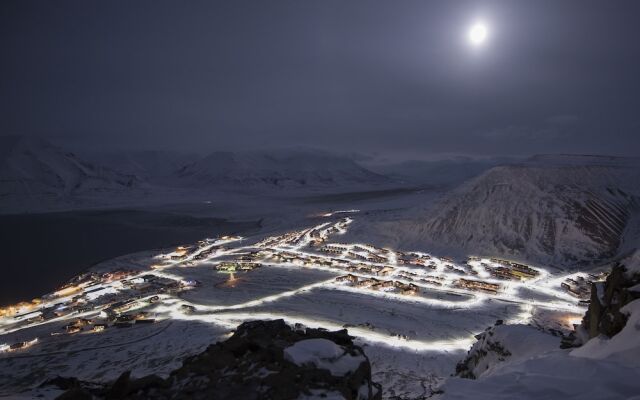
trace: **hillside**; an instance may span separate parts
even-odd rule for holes
[[[197,185],[248,188],[271,188],[340,187],[356,185],[369,185],[379,183],[389,183],[389,179],[363,168],[350,159],[341,157],[320,151],[306,150],[280,150],[272,151],[215,152],[204,158],[181,168],[178,173],[183,185]]]
[[[295,194],[306,191],[346,192],[376,188],[380,185],[393,185],[394,181],[364,168],[348,158],[317,150],[284,149],[264,151],[216,152],[204,157],[167,151],[92,152],[80,157],[39,139],[19,136],[5,136],[0,138],[0,204],[3,213],[56,211],[100,207],[121,207],[170,204],[187,201],[200,202],[204,199],[220,198],[232,193],[251,195],[277,193]]]
[[[156,182],[160,184],[166,184],[173,178],[179,169],[197,159],[196,155],[192,154],[168,151],[127,151],[125,152],[92,152],[86,155],[86,158],[96,165],[100,165],[128,175],[132,175],[141,180],[148,182]]]
[[[401,241],[440,249],[485,255],[495,255],[561,266],[570,266],[601,261],[615,256],[621,250],[631,246],[636,240],[638,213],[640,206],[640,161],[636,159],[592,156],[537,156],[519,164],[495,167],[462,185],[435,204],[410,210],[397,220],[379,223],[379,229],[399,237]]]
[[[4,207],[23,207],[28,208],[33,205],[43,206],[54,203],[75,202],[81,197],[100,196],[105,197],[114,193],[126,193],[136,188],[141,183],[132,176],[92,164],[43,140],[19,136],[1,136],[0,141],[0,203]]]

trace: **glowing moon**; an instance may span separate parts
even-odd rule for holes
[[[486,25],[482,22],[478,22],[470,27],[468,34],[468,38],[471,44],[475,46],[479,46],[483,44],[486,40],[488,36],[488,29]]]

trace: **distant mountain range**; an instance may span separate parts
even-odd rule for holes
[[[277,190],[330,190],[336,192],[394,184],[393,180],[367,170],[348,158],[317,150],[288,150],[225,152],[214,152],[205,157],[170,152],[150,151],[88,154],[89,161],[40,139],[20,136],[1,136],[0,141],[0,204],[2,212],[36,212],[46,210],[109,206],[113,200],[116,204],[143,202],[151,197],[157,204],[169,191],[176,199],[176,194],[183,196],[182,201],[199,194],[225,191],[258,192]]]
[[[363,234],[383,237],[397,246],[413,246],[505,257],[562,266],[578,265],[606,260],[640,244],[640,159],[582,155],[539,155],[520,162],[508,160],[509,164],[490,167],[493,162],[459,161],[429,164],[424,175],[440,171],[445,174],[448,166],[455,168],[449,185],[488,168],[480,175],[466,181],[435,203],[401,212],[385,221],[370,221]],[[264,151],[214,152],[205,157],[167,152],[139,152],[92,155],[88,161],[39,139],[14,136],[0,137],[0,210],[5,213],[134,205],[209,198],[215,194],[238,193],[249,194],[335,192],[398,186],[398,181],[366,169],[351,159],[319,150],[299,149]]]
[[[176,176],[177,171],[200,157],[194,154],[190,154],[167,151],[127,151],[123,152],[94,152],[83,154],[83,157],[95,164],[105,166],[109,168],[128,175],[133,175],[139,180],[154,183],[165,184]]]
[[[138,189],[141,183],[135,176],[124,174],[109,168],[97,166],[84,160],[69,152],[64,151],[40,139],[17,136],[1,136],[0,141],[0,203],[3,209],[15,206],[27,208],[55,202],[73,202],[82,197],[98,196],[103,197],[116,193],[128,193]]]
[[[320,151],[302,150],[279,150],[268,152],[256,151],[234,152],[215,152],[204,158],[185,166],[178,171],[178,176],[188,185],[205,185],[243,187],[297,188],[304,187],[322,187],[369,186],[373,184],[389,184],[391,180],[382,175],[374,173],[360,166],[353,161],[347,158]]]

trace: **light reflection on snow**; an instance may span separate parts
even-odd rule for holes
[[[368,244],[354,243],[340,244],[345,251],[330,256],[319,252],[312,244],[322,244],[332,235],[345,233],[347,228],[354,220],[345,216],[337,222],[325,222],[310,228],[264,239],[260,243],[248,244],[243,238],[237,237],[203,241],[202,245],[189,254],[187,247],[174,252],[153,257],[151,268],[127,279],[136,279],[148,274],[184,283],[185,277],[180,274],[181,267],[196,268],[218,262],[221,258],[263,250],[275,255],[287,254],[295,258],[291,261],[264,261],[265,268],[306,268],[335,273],[345,273],[344,268],[336,263],[374,267],[391,266],[394,272],[387,278],[406,285],[416,285],[422,293],[442,297],[436,298],[419,295],[411,295],[337,283],[335,277],[281,292],[230,305],[209,305],[183,299],[174,294],[159,294],[159,301],[147,307],[161,318],[208,323],[232,330],[241,322],[258,319],[283,319],[290,323],[301,323],[310,327],[321,327],[333,330],[343,328],[343,323],[322,318],[317,319],[303,315],[292,315],[282,312],[248,312],[253,309],[317,290],[332,290],[437,309],[479,309],[489,302],[494,301],[517,305],[521,312],[506,322],[525,324],[531,323],[537,308],[563,311],[575,316],[584,312],[584,307],[578,304],[578,300],[559,288],[561,283],[569,276],[552,276],[546,269],[535,267],[538,275],[528,280],[508,281],[495,278],[480,265],[493,262],[487,259],[479,259],[464,266],[420,252],[411,252],[434,262],[432,271],[415,265],[408,266],[400,262],[398,253],[392,249],[380,249]],[[449,340],[425,340],[397,336],[352,325],[348,332],[363,342],[422,351],[447,351],[468,349],[475,340],[472,333]],[[497,294],[474,291],[453,285],[461,278],[460,271],[465,269],[473,278],[501,286]],[[31,324],[30,327],[78,318],[93,318],[105,307],[98,307],[88,312],[69,315]],[[26,328],[10,318],[0,318],[1,333],[5,334]],[[430,278],[437,276],[441,279],[442,287],[431,285],[416,279],[406,279],[411,276]],[[124,290],[120,280],[100,285],[113,291]],[[360,278],[381,277],[352,270],[350,274]],[[366,261],[368,253],[384,258],[384,262]],[[329,217],[343,213],[352,213],[358,210],[328,212],[323,217]],[[241,285],[226,285],[225,290],[237,290]],[[327,265],[304,260],[325,260]],[[227,249],[220,246],[235,243],[236,247]],[[71,296],[54,300],[70,301]],[[455,295],[457,300],[446,300]],[[161,265],[156,260],[165,260]],[[360,257],[356,262],[352,257]],[[531,298],[535,296],[549,299]]]

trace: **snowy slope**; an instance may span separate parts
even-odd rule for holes
[[[41,140],[25,137],[8,136],[0,138],[0,213],[40,212],[102,207],[125,207],[209,201],[213,198],[226,198],[233,193],[253,196],[284,192],[290,195],[289,188],[316,191],[344,192],[376,189],[381,184],[393,187],[394,181],[363,168],[350,159],[321,151],[284,149],[271,151],[215,152],[206,157],[165,151],[147,151],[112,153],[87,153],[90,162]]]
[[[363,168],[350,159],[341,157],[320,151],[306,150],[280,150],[274,151],[215,152],[204,158],[182,168],[178,173],[184,184],[189,185],[222,186],[244,188],[250,187],[277,188],[331,187],[358,185],[369,185],[379,183],[389,183],[388,179]]]
[[[400,222],[396,229],[400,234],[413,240],[442,245],[486,255],[498,255],[558,265],[575,265],[587,261],[594,262],[613,257],[624,242],[624,237],[640,207],[640,163],[638,159],[589,156],[537,156],[521,164],[495,167],[461,186],[430,210],[413,210],[412,220]]]
[[[198,158],[198,155],[167,151],[153,151],[110,152],[102,153],[94,152],[86,155],[86,158],[96,165],[100,165],[128,175],[133,175],[141,180],[162,183],[167,183],[167,179],[175,175],[176,171]]]
[[[501,340],[504,348],[516,354],[521,353],[523,348],[527,349],[527,355],[508,359],[487,369],[476,379],[449,378],[443,387],[442,399],[524,399],[575,399],[588,400],[637,398],[640,388],[638,376],[640,349],[640,299],[628,304],[624,309],[629,315],[629,320],[622,331],[610,339],[599,337],[594,338],[578,349],[571,350],[552,349],[534,338],[540,335],[534,328],[519,326],[506,326],[494,335],[494,340]],[[521,334],[527,329],[529,330],[529,336]],[[516,334],[511,336],[510,330]]]
[[[640,300],[635,300],[622,308],[620,312],[630,316],[623,330],[611,338],[602,335],[593,338],[579,348],[572,351],[571,355],[578,357],[582,357],[592,359],[613,359],[640,369]]]
[[[116,192],[127,192],[136,187],[139,183],[134,177],[119,173],[109,169],[93,165],[40,139],[18,136],[1,136],[0,141],[0,205],[10,207],[15,203],[25,203],[52,202],[69,200],[79,196],[106,195]]]
[[[478,340],[469,351],[466,358],[456,366],[456,376],[474,379],[481,376],[487,376],[515,361],[527,359],[559,348],[560,338],[527,325],[504,325],[500,324],[489,328],[477,336]]]

